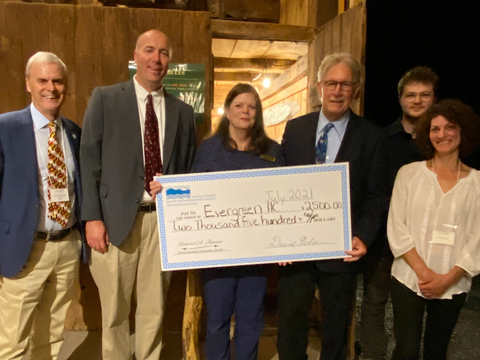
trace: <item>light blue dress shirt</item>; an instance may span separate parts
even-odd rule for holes
[[[39,192],[40,198],[39,217],[37,227],[37,231],[50,232],[63,230],[62,226],[48,218],[48,172],[47,168],[48,160],[48,140],[50,132],[48,126],[49,120],[42,114],[31,104],[30,108],[33,121],[35,135],[37,158],[39,182]],[[57,128],[57,138],[66,159],[66,164],[68,176],[68,182],[69,196],[71,207],[71,215],[67,224],[66,228],[71,227],[76,222],[75,205],[75,189],[74,185],[75,177],[75,168],[74,161],[68,138],[66,134],[60,116],[55,121]]]
[[[350,111],[347,111],[345,115],[337,121],[331,122],[334,126],[328,133],[328,142],[326,158],[325,163],[334,163],[336,157],[343,139],[349,119],[350,115]],[[316,147],[320,138],[323,134],[325,126],[330,122],[325,116],[321,110],[319,114],[319,119],[317,127],[315,145]]]

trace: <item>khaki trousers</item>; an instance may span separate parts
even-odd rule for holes
[[[107,254],[101,254],[92,250],[90,269],[99,291],[102,309],[102,348],[103,360],[131,360],[129,315],[131,308],[132,295],[136,297],[137,308],[135,316],[135,356],[137,360],[158,360],[163,346],[162,339],[162,329],[164,316],[165,300],[170,280],[170,273],[161,271],[158,230],[156,217],[158,212],[138,214],[131,232],[119,247],[110,245]]]
[[[56,359],[63,343],[62,335],[66,314],[74,294],[74,282],[78,275],[79,260],[81,249],[80,233],[76,229],[62,241],[56,241],[34,240],[32,250],[24,269],[16,276],[12,278],[3,278],[3,283],[0,289],[0,360],[21,359],[30,350],[32,360]]]

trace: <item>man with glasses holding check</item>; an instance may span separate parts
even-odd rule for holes
[[[385,172],[386,162],[384,147],[384,138],[382,130],[371,122],[356,115],[350,108],[351,101],[358,96],[361,76],[361,65],[349,54],[336,53],[325,57],[319,67],[317,88],[322,104],[321,111],[308,114],[287,123],[282,143],[286,164],[292,166],[320,163],[349,162],[352,236],[352,250],[345,252],[345,258],[316,261],[296,262],[281,268],[279,287],[279,323],[278,348],[280,360],[307,360],[308,333],[310,321],[309,316],[316,286],[319,288],[322,311],[321,335],[322,337],[321,360],[346,360],[348,340],[348,328],[351,321],[357,274],[360,270],[358,260],[367,253],[367,247],[372,244],[386,218],[388,195]],[[328,242],[330,234],[319,234],[321,240]],[[322,182],[317,185],[322,188]]]

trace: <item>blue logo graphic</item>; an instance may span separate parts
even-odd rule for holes
[[[190,198],[191,196],[190,187],[188,186],[184,186],[180,188],[167,188],[166,193],[166,198],[167,200],[180,199]]]

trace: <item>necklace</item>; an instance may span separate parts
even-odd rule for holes
[[[457,159],[458,165],[457,175],[457,179],[456,183],[458,184],[460,175],[460,166],[461,164],[459,159]],[[432,170],[435,174],[434,161],[435,158],[432,158]]]

